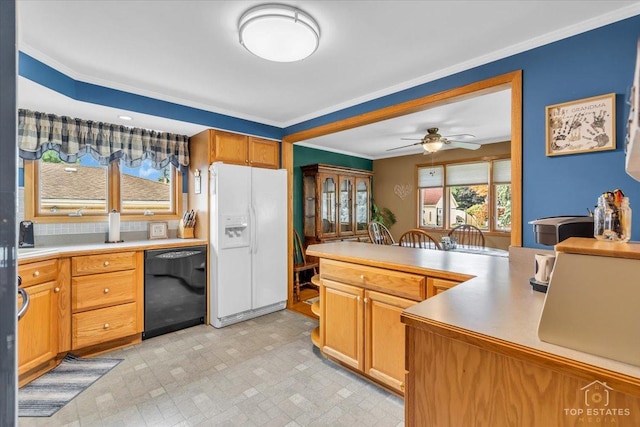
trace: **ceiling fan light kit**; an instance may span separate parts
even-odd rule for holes
[[[265,4],[248,9],[241,17],[238,23],[239,41],[249,52],[263,59],[276,62],[295,62],[306,58],[315,52],[319,45],[320,29],[317,23],[310,15],[299,9],[291,6],[280,4]]]
[[[470,134],[463,134],[448,136],[443,136],[438,133],[438,128],[433,127],[427,129],[427,134],[416,143],[389,149],[385,151],[391,151],[403,148],[412,147],[412,146],[421,145],[425,151],[424,155],[437,152],[445,145],[450,145],[451,147],[475,150],[481,147],[479,143],[467,142],[450,139],[456,137],[466,139],[471,139],[476,137]],[[411,140],[412,138],[401,138]]]
[[[442,148],[444,142],[440,141],[432,141],[430,142],[426,142],[422,143],[422,146],[425,151],[429,153],[434,153],[438,151]]]

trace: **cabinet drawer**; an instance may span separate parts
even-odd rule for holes
[[[93,275],[72,278],[72,310],[75,312],[89,309],[130,302],[134,302],[136,297],[136,270],[128,270],[124,271]]]
[[[123,252],[116,253],[82,256],[72,257],[72,276],[79,276],[100,273],[132,269],[136,268],[136,252]]]
[[[444,279],[436,278],[429,278],[427,283],[428,297],[432,297],[453,287],[459,284],[459,282]]]
[[[136,334],[139,332],[136,320],[136,303],[129,303],[111,307],[93,310],[72,315],[72,349],[75,350],[85,347]]]
[[[57,276],[57,260],[46,260],[48,261],[37,262],[19,266],[18,273],[22,279],[22,286],[27,287],[33,285],[56,280]]]
[[[329,279],[351,284],[362,287],[372,289],[382,290],[394,295],[406,297],[420,302],[426,298],[426,290],[425,279],[423,276],[407,273],[388,270],[331,260],[322,259],[320,265],[321,279]]]

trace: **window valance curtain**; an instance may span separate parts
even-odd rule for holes
[[[113,160],[122,159],[127,167],[138,167],[143,160],[151,159],[153,168],[162,169],[170,163],[182,172],[186,172],[189,164],[188,136],[175,134],[100,122],[83,120],[75,118],[20,109],[18,113],[18,145],[20,158],[31,160],[41,159],[43,153],[49,150],[55,150],[63,162],[75,163],[79,157],[88,154],[105,166]]]

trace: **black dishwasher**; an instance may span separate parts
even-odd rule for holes
[[[144,315],[144,330],[142,338],[146,339],[188,327],[204,323],[206,314],[207,246],[195,246],[191,247],[153,250],[145,250]]]

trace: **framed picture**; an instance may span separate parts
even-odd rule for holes
[[[168,222],[148,222],[148,239],[164,239],[168,238]]]
[[[552,105],[546,107],[546,155],[551,156],[598,151],[615,150],[616,146],[615,123],[615,93],[614,93]]]

